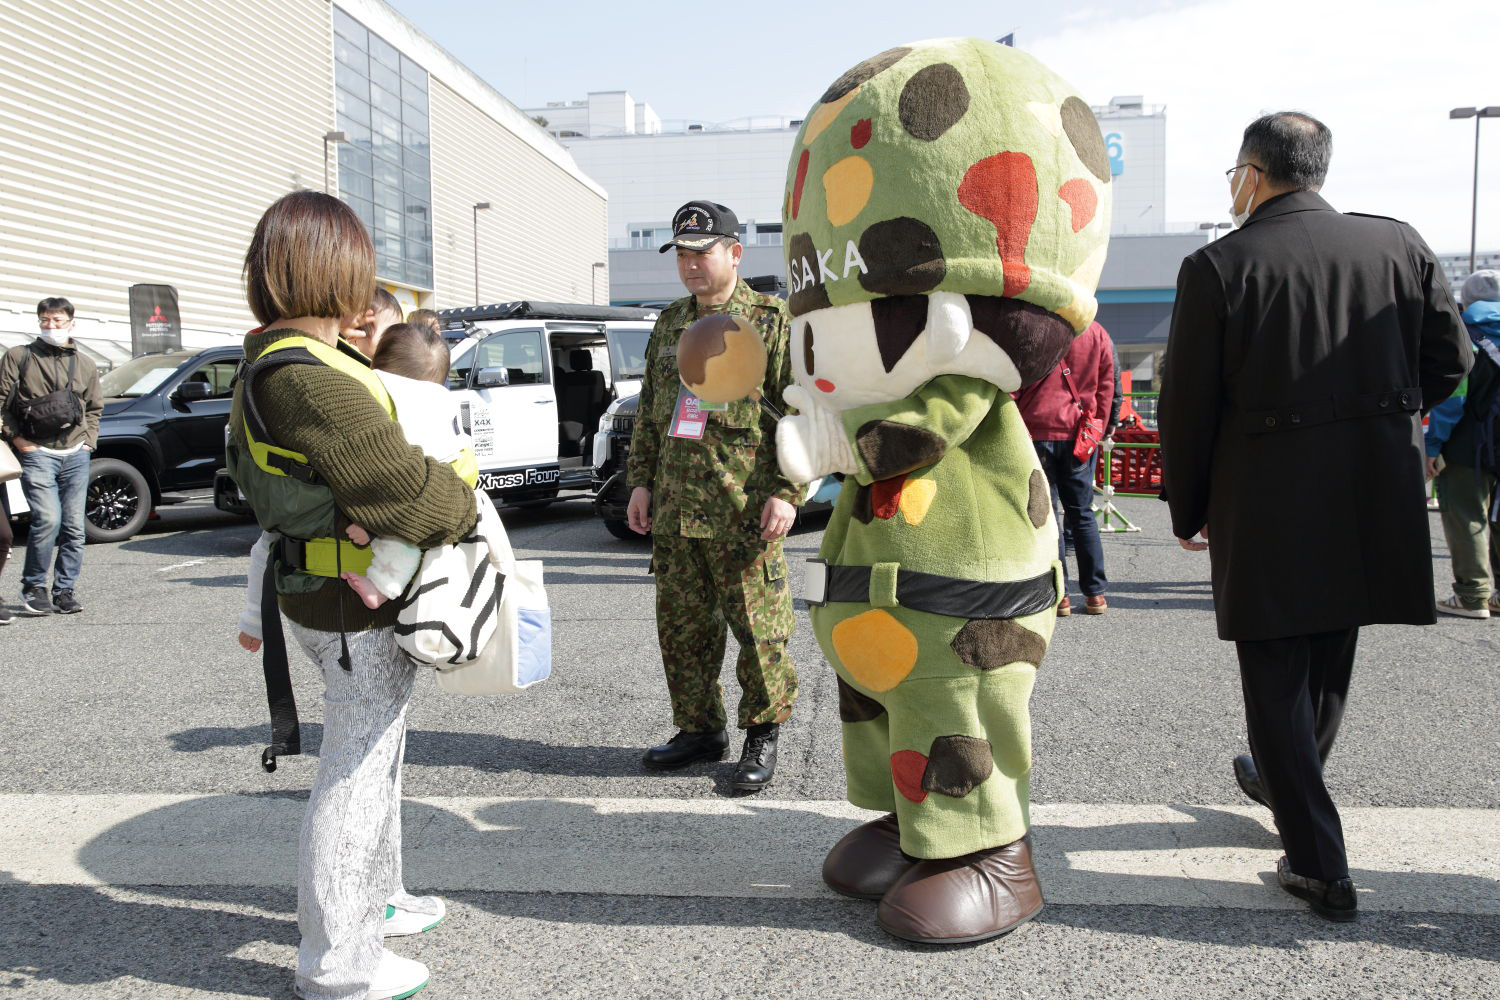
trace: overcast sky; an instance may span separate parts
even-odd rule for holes
[[[1172,221],[1227,220],[1228,191],[1221,172],[1233,164],[1242,127],[1263,111],[1296,108],[1320,117],[1334,132],[1334,159],[1324,194],[1338,209],[1391,215],[1413,223],[1437,251],[1468,251],[1475,123],[1447,119],[1450,107],[1500,105],[1500,65],[1493,19],[1477,17],[1478,0],[1255,0],[1120,0],[1102,6],[1059,0],[1036,4],[963,0],[682,4],[652,0],[475,3],[470,0],[390,0],[407,18],[521,108],[583,98],[589,91],[626,90],[664,118],[718,122],[758,115],[801,117],[830,82],[855,62],[906,40],[955,35],[995,38],[1015,31],[1017,43],[1069,79],[1091,105],[1128,93],[1167,107],[1167,218]],[[1500,118],[1481,126],[1479,250],[1500,250]]]

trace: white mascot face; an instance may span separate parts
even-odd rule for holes
[[[1017,391],[1024,378],[995,339],[976,329],[969,298],[958,293],[936,292],[928,295],[892,297],[816,310],[792,320],[791,346],[795,379],[817,405],[836,412],[905,398],[936,375],[947,373],[969,375],[995,384],[1007,392]]]

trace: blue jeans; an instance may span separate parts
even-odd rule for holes
[[[75,590],[81,568],[85,538],[85,511],[91,452],[81,449],[67,456],[35,451],[20,453],[18,457],[22,468],[22,490],[32,513],[21,582],[23,589],[36,587],[46,588],[48,571],[56,548],[52,593]]]
[[[1078,567],[1079,586],[1086,597],[1102,595],[1107,587],[1101,542],[1096,521],[1091,510],[1095,469],[1099,454],[1097,449],[1087,462],[1079,463],[1072,457],[1073,441],[1033,441],[1034,446],[1044,472],[1061,500],[1066,528],[1070,534]],[[1059,556],[1064,568],[1065,584],[1067,579],[1067,563],[1061,529],[1059,535]]]

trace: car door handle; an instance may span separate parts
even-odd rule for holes
[[[534,401],[534,405],[550,405],[553,401],[549,399],[540,399]]]

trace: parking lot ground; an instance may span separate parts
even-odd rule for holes
[[[1438,997],[1500,996],[1500,622],[1446,618],[1433,627],[1364,629],[1345,725],[1327,777],[1344,814],[1363,917],[1353,926],[1324,923],[1273,886],[1277,848],[1268,813],[1239,796],[1228,767],[1244,740],[1234,650],[1214,637],[1206,558],[1179,550],[1156,501],[1124,498],[1119,505],[1142,532],[1105,536],[1110,613],[1062,620],[1033,695],[1035,851],[1049,906],[1009,938],[973,946],[920,949],[884,935],[870,905],[833,896],[817,880],[822,853],[865,814],[843,803],[836,690],[800,610],[792,652],[803,682],[775,783],[758,797],[731,794],[728,761],[664,775],[640,771],[639,750],[672,734],[657,655],[647,546],[614,540],[580,502],[503,513],[519,555],[544,560],[555,619],[555,676],[533,693],[489,700],[447,696],[424,676],[413,703],[404,784],[407,885],[447,897],[452,915],[439,930],[392,945],[433,968],[427,997]],[[134,540],[87,548],[79,616],[18,619],[0,633],[7,694],[0,704],[0,811],[1,988],[25,998],[289,997],[295,944],[294,833],[316,762],[320,696],[305,665],[294,666],[308,752],[266,775],[257,762],[268,733],[258,663],[233,642],[253,526],[198,502],[167,508]],[[787,542],[791,561],[815,554],[825,515],[810,516]],[[0,582],[0,597],[15,608],[20,550]],[[1438,588],[1445,591],[1449,563],[1432,516]]]

